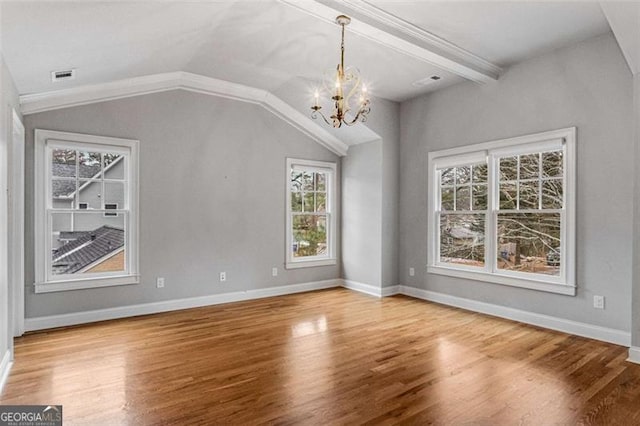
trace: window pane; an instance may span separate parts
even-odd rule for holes
[[[297,192],[302,190],[302,187],[303,173],[298,171],[292,170],[291,173],[291,188],[292,192]]]
[[[563,183],[561,179],[554,179],[552,180],[543,180],[542,185],[542,208],[547,209],[561,209],[563,205]]]
[[[316,191],[325,192],[326,190],[326,174],[324,173],[315,173],[315,189]]]
[[[442,214],[440,217],[440,262],[448,263],[461,264],[472,266],[484,266],[484,238],[485,214]]]
[[[519,187],[520,194],[519,195],[520,204],[519,207],[521,209],[539,209],[539,182],[537,179],[536,181],[520,182]]]
[[[455,168],[446,168],[448,169],[443,169],[441,172],[441,185],[454,185]]]
[[[292,237],[293,235],[292,248],[294,257],[319,256],[328,255],[328,247],[326,227],[327,216],[323,215],[293,215],[292,220],[293,230]]]
[[[302,194],[299,192],[292,192],[291,195],[291,210],[294,212],[302,212]]]
[[[480,165],[476,165],[472,166],[472,170],[473,178],[474,183],[486,183],[487,181],[487,165],[485,164],[478,164]]]
[[[472,188],[473,194],[472,198],[473,202],[473,210],[483,210],[487,209],[487,185],[474,185]]]
[[[319,212],[325,212],[326,210],[326,193],[316,193],[316,211]]]
[[[118,154],[112,153],[104,153],[103,156],[105,175],[105,179],[116,179],[120,180],[124,179],[124,163],[125,161],[123,156]]]
[[[79,166],[78,169],[79,177],[88,179],[92,178],[97,179],[101,179],[101,154],[98,152],[94,152],[78,151],[78,162]]]
[[[465,184],[469,183],[471,178],[471,167],[469,166],[465,166],[463,167],[457,167],[456,170],[456,185]]]
[[[453,211],[454,209],[454,188],[442,188],[441,191],[441,208],[442,210],[446,210]]]
[[[563,158],[562,151],[557,151],[553,152],[546,152],[542,154],[543,168],[543,175],[546,177],[562,177],[563,173]]]
[[[463,187],[456,187],[456,211],[466,210],[470,210],[470,186],[465,186]]]
[[[517,206],[516,202],[517,200],[517,188],[515,182],[507,182],[505,183],[500,183],[500,209],[515,209]]]
[[[499,269],[514,271],[552,275],[560,275],[560,215],[556,213],[506,213],[498,215],[498,243],[497,264]]]
[[[539,177],[539,155],[537,152],[536,154],[520,155],[520,179],[535,179]]]
[[[125,238],[124,215],[104,218],[100,212],[84,212],[75,214],[61,213],[52,213],[52,274],[77,274],[103,272],[125,271]]]
[[[76,150],[53,149],[52,152],[52,176],[61,177],[76,177]]]
[[[312,191],[314,190],[314,186],[313,177],[314,173],[307,172],[303,172],[302,181],[302,190],[305,191]]]
[[[76,188],[76,179],[57,179],[53,178],[51,182],[52,204],[52,208],[73,208],[73,204]]]
[[[105,205],[108,204],[113,204],[117,205],[121,209],[125,207],[124,198],[125,200],[124,191],[124,184],[117,182],[105,182],[104,186],[105,188],[104,201]]]
[[[517,180],[517,157],[508,157],[499,159],[500,180],[502,181]]]
[[[78,193],[79,195],[78,199],[79,203],[86,203],[88,209],[102,209],[102,180],[79,180],[79,189]]]
[[[306,212],[313,212],[315,211],[314,200],[314,195],[313,191],[308,193],[303,193],[303,211]]]

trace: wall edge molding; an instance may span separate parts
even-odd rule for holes
[[[2,359],[0,361],[0,394],[1,394],[4,386],[8,378],[11,368],[13,364],[11,350],[7,349],[3,355]]]
[[[629,354],[627,360],[628,361],[633,363],[640,364],[640,347],[635,346],[631,346],[629,349]]]
[[[473,300],[403,285],[390,286],[381,288],[356,281],[338,278],[333,279],[266,288],[163,301],[63,314],[29,318],[25,320],[25,331],[35,331],[67,326],[187,309],[305,292],[331,288],[342,287],[379,298],[400,294],[419,299],[537,326],[544,328],[624,346],[631,346],[631,336],[629,332],[531,312]],[[0,389],[11,367],[11,354],[8,350],[0,363]],[[629,362],[640,363],[640,347],[629,347]]]
[[[380,298],[383,296],[382,292],[382,288],[373,285],[346,279],[341,279],[341,286],[348,289]]]
[[[632,344],[630,332],[580,322],[522,310],[474,300],[408,286],[400,285],[400,294],[441,304],[511,320],[593,339],[628,347]]]
[[[400,287],[402,286],[396,285],[392,286],[383,287],[382,290],[382,296],[385,297],[391,296],[395,295],[400,294]]]
[[[21,113],[25,115],[66,108],[174,90],[183,90],[255,104],[260,106],[294,127],[321,145],[340,156],[347,155],[348,145],[314,122],[308,117],[268,91],[188,72],[170,72],[113,81],[101,84],[88,85],[55,91],[24,95],[20,96]]]
[[[34,331],[81,324],[166,312],[234,302],[251,300],[331,288],[341,287],[341,279],[330,279],[328,280],[318,281],[274,287],[216,294],[132,305],[48,316],[25,318],[25,331]]]

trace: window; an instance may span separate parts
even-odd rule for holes
[[[36,275],[35,292],[46,292],[138,283],[138,276],[137,235],[137,164],[138,141],[42,130],[36,130],[36,207]]]
[[[429,153],[429,249],[428,272],[559,293],[575,295],[575,128],[566,129],[448,150]]]
[[[330,265],[336,265],[336,218],[334,212],[335,207],[336,177],[336,165],[332,163],[316,161],[287,159],[287,218],[286,222],[287,238],[286,268],[293,268]]]

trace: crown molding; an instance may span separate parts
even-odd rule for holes
[[[142,95],[178,89],[251,103],[259,105],[294,127],[337,155],[345,156],[349,146],[315,123],[308,117],[268,91],[226,81],[187,72],[173,72],[145,76],[99,84],[82,86],[63,90],[24,95],[20,96],[21,112],[25,115]]]
[[[484,83],[497,80],[503,71],[500,67],[477,56],[398,17],[372,5],[362,0],[317,0],[313,1],[279,0],[282,2],[328,22],[334,22],[336,14],[348,14],[352,19],[348,30],[409,56],[413,57],[475,82]]]

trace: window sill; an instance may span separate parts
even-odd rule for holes
[[[35,293],[45,293],[75,290],[124,285],[137,284],[140,282],[140,275],[126,275],[124,276],[116,276],[95,278],[71,280],[42,282],[42,283],[34,283]]]
[[[443,266],[436,266],[432,265],[427,267],[428,273],[448,276],[510,286],[548,292],[559,294],[574,296],[576,295],[576,287],[572,285],[536,280],[532,280],[524,278],[510,276],[493,273],[465,270]]]
[[[310,267],[326,266],[337,265],[337,259],[331,258],[332,259],[310,260],[298,260],[291,262],[287,262],[285,266],[287,270],[288,269],[294,269]]]

